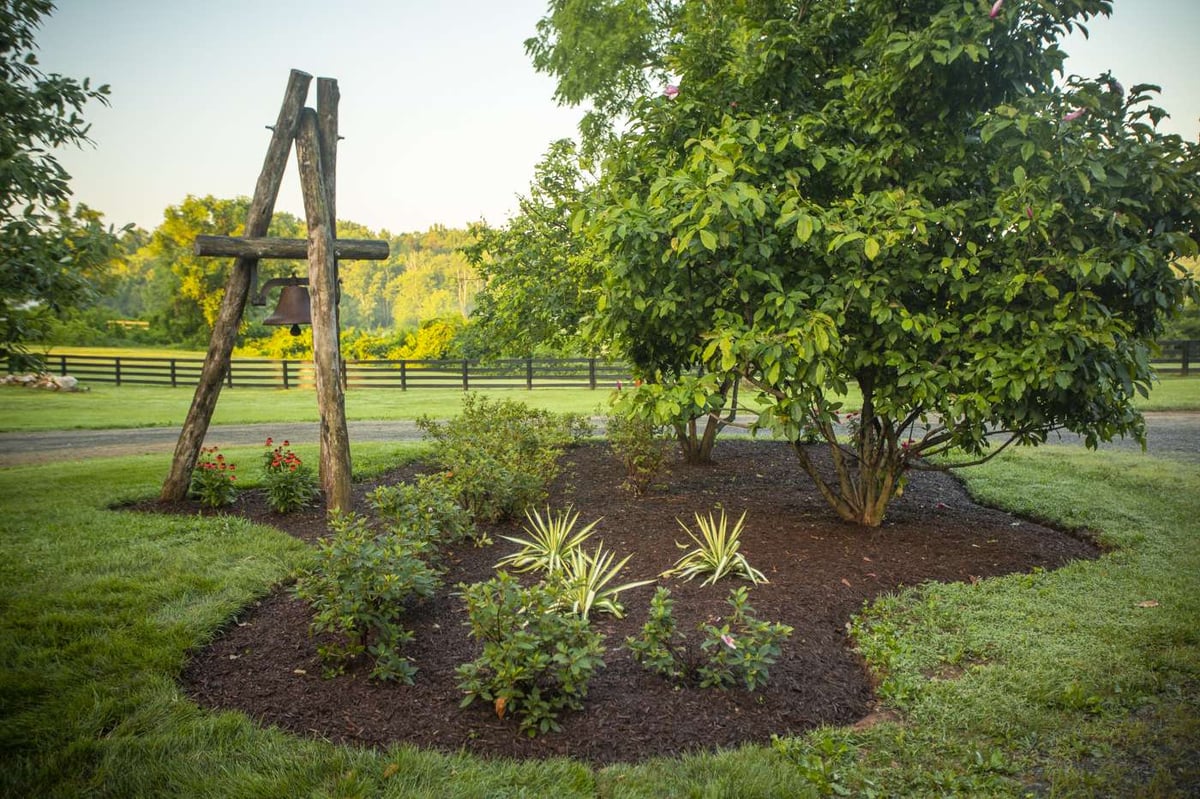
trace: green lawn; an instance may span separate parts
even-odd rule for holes
[[[0,432],[13,431],[182,426],[194,394],[191,388],[96,385],[84,393],[37,392],[15,387],[0,387]],[[358,389],[346,393],[346,412],[349,420],[413,420],[424,413],[441,419],[457,414],[464,393],[456,389],[415,389],[407,392],[388,389]],[[315,395],[312,391],[233,388],[221,392],[212,424],[318,421]],[[514,398],[532,406],[554,411],[601,415],[608,411],[609,390],[563,389],[509,390],[480,391],[488,396]],[[1200,378],[1164,378],[1147,400],[1140,400],[1137,405],[1145,411],[1200,411]],[[846,400],[846,408],[857,408],[862,400],[853,386]]]
[[[0,469],[0,796],[391,797],[931,796],[1150,796],[1193,795],[1200,785],[1200,481],[1197,470],[1144,456],[1043,446],[964,473],[971,490],[986,501],[1070,527],[1094,529],[1115,552],[1053,572],[915,588],[877,602],[857,623],[859,645],[880,678],[880,694],[897,719],[863,730],[827,729],[769,746],[596,770],[568,760],[516,764],[397,748],[372,752],[301,739],[257,725],[239,713],[202,711],[181,695],[174,682],[190,651],[209,639],[243,607],[289,575],[306,557],[305,547],[281,533],[236,519],[136,515],[108,509],[115,500],[154,496],[169,459],[155,456]],[[411,451],[400,445],[363,445],[355,451],[359,470],[378,469]]]

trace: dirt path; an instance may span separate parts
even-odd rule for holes
[[[57,461],[173,452],[180,430],[172,427],[93,430],[73,430],[0,433],[0,468]],[[1200,413],[1190,412],[1146,413],[1148,429],[1148,455],[1200,464]],[[277,441],[286,439],[294,443],[316,443],[319,438],[319,424],[315,422],[212,426],[205,444],[226,447],[259,445],[270,435]],[[418,440],[423,436],[412,421],[354,421],[349,423],[350,442]],[[1127,451],[1139,452],[1139,445],[1131,440],[1119,440],[1102,446]],[[1051,437],[1050,444],[1082,446],[1079,438],[1069,434]]]

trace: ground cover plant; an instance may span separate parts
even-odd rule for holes
[[[155,496],[165,458],[143,457],[0,470],[1,591],[0,751],[5,752],[0,791],[9,795],[263,795],[481,796],[499,792],[537,796],[817,795],[819,791],[865,795],[1062,793],[1076,795],[1186,794],[1197,786],[1198,649],[1200,549],[1194,502],[1200,483],[1193,470],[1149,457],[1055,447],[1008,455],[967,477],[972,491],[1023,514],[1096,531],[1115,552],[1058,570],[912,587],[868,610],[856,640],[883,678],[882,708],[859,727],[826,727],[724,752],[594,768],[580,761],[484,759],[390,745],[367,751],[285,734],[235,713],[202,711],[183,698],[174,680],[195,646],[253,628],[252,614],[270,611],[269,588],[312,557],[296,539],[223,512],[179,517],[107,509],[114,500]],[[278,518],[253,491],[239,498],[239,514],[300,523],[311,511]],[[361,445],[355,452],[359,465],[393,463],[395,449]],[[232,667],[252,653],[232,646],[213,654]],[[972,518],[968,505],[940,509],[960,523]],[[760,617],[775,618],[756,596],[767,586],[751,589]],[[314,652],[309,679],[324,686]],[[243,461],[259,454],[249,448],[228,454]],[[835,581],[820,588],[834,596],[846,587]],[[803,564],[810,579],[821,572],[811,560]],[[308,639],[301,614],[298,640]],[[781,677],[774,667],[766,691]]]

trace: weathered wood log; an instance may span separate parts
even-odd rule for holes
[[[308,240],[265,237],[256,238],[200,235],[195,238],[193,253],[198,256],[229,257],[241,257],[261,259],[307,259]],[[336,257],[349,260],[382,260],[387,258],[389,253],[388,242],[380,240],[338,239],[334,246]]]
[[[338,108],[340,101],[340,93],[336,79],[321,77],[317,79],[317,124],[322,174],[327,193],[329,218],[333,221],[331,234],[335,241],[335,250],[337,237],[336,179],[337,151],[339,138],[338,123]],[[346,389],[348,377],[345,363],[341,352],[339,335],[338,346],[338,355],[343,393]],[[340,268],[335,257],[334,266],[334,278],[340,292]],[[337,327],[340,332],[340,304],[335,310]]]
[[[185,498],[222,385],[250,289],[255,280],[256,258],[238,258],[229,276],[198,384],[175,450],[169,473],[160,492],[160,501],[177,501]],[[247,216],[245,232],[248,237],[265,236],[271,219],[288,156],[312,76],[299,70],[292,70]]]
[[[309,285],[313,334],[313,348],[319,411],[321,419],[320,474],[328,510],[348,510],[352,507],[351,486],[351,459],[338,345],[337,291],[332,218],[328,202],[329,195],[321,165],[321,153],[316,112],[306,107],[302,113],[295,141],[308,234]]]

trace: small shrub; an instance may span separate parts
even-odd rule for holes
[[[520,729],[530,737],[559,728],[558,717],[566,710],[581,709],[593,673],[604,666],[602,636],[591,629],[587,620],[577,615],[556,612],[557,595],[543,583],[524,589],[510,576],[503,572],[487,582],[461,586],[469,618],[470,634],[484,646],[479,658],[456,669],[460,688],[465,692],[464,707],[479,699],[489,703],[501,719],[511,714],[519,719]]]
[[[448,480],[458,500],[477,521],[489,522],[517,515],[544,498],[547,487],[557,474],[557,457],[572,440],[572,426],[567,417],[533,409],[512,400],[492,400],[472,393],[465,395],[461,415],[446,422],[439,422],[426,417],[418,419],[417,424],[434,442],[432,457],[448,470]]]
[[[721,626],[701,624],[698,629],[703,634],[698,653],[677,629],[672,612],[673,605],[668,588],[659,588],[651,602],[649,617],[639,636],[626,638],[626,646],[640,665],[675,682],[698,684],[702,687],[728,687],[740,681],[749,692],[767,684],[768,668],[779,658],[781,644],[792,634],[792,628],[786,625],[761,621],[753,617],[748,601],[748,589],[743,586],[731,591],[728,601],[734,611]]]
[[[762,572],[750,566],[744,555],[739,552],[741,535],[745,517],[745,511],[732,530],[728,529],[726,514],[723,508],[717,521],[710,512],[706,520],[696,513],[695,519],[703,537],[698,537],[681,521],[676,520],[696,545],[675,563],[673,568],[663,573],[664,577],[677,576],[689,581],[700,574],[710,574],[701,585],[713,584],[728,575],[739,576],[755,584],[768,582]],[[676,545],[685,550],[687,545]]]
[[[667,453],[667,443],[662,436],[662,428],[644,416],[628,413],[614,413],[607,418],[607,435],[614,452],[625,467],[626,475],[624,486],[638,496],[643,496],[653,481],[660,472]]]
[[[426,540],[436,549],[471,539],[478,545],[486,541],[486,537],[478,532],[467,511],[457,503],[445,474],[420,475],[414,484],[401,484],[376,488],[367,498],[378,516],[389,524],[404,530],[409,534]]]
[[[337,642],[319,646],[318,650],[326,664],[326,677],[343,672],[347,660],[367,652],[374,659],[373,678],[411,683],[416,670],[399,650],[413,635],[399,623],[405,607],[414,601],[431,597],[439,584],[439,574],[422,559],[428,544],[418,538],[391,533],[377,534],[360,516],[340,514],[331,519],[332,535],[317,540],[318,562],[313,568],[299,574],[294,590],[296,596],[310,604],[314,614],[310,627],[311,634],[332,634]]]
[[[236,464],[227,461],[217,446],[203,448],[191,478],[190,494],[206,507],[218,508],[232,504],[236,497]]]
[[[285,440],[283,444],[272,449],[272,438],[267,438],[265,446],[269,449],[264,454],[264,482],[268,504],[275,513],[288,513],[310,505],[315,501],[319,493],[315,477],[310,469],[290,447],[289,442]]]
[[[563,561],[587,539],[599,520],[594,521],[578,532],[574,530],[579,513],[571,514],[570,508],[553,515],[547,506],[545,519],[535,510],[525,512],[528,523],[524,528],[529,538],[501,536],[506,540],[519,545],[520,549],[497,562],[496,568],[510,567],[519,572],[540,571],[549,576],[561,572]]]
[[[560,604],[586,620],[593,609],[608,613],[618,618],[623,618],[624,610],[618,599],[621,593],[630,589],[650,584],[653,580],[642,580],[609,587],[610,583],[614,580],[632,556],[627,556],[614,565],[615,555],[610,551],[604,551],[602,545],[598,545],[595,551],[590,554],[580,548],[571,550],[563,561],[561,572],[551,580],[559,595]]]

